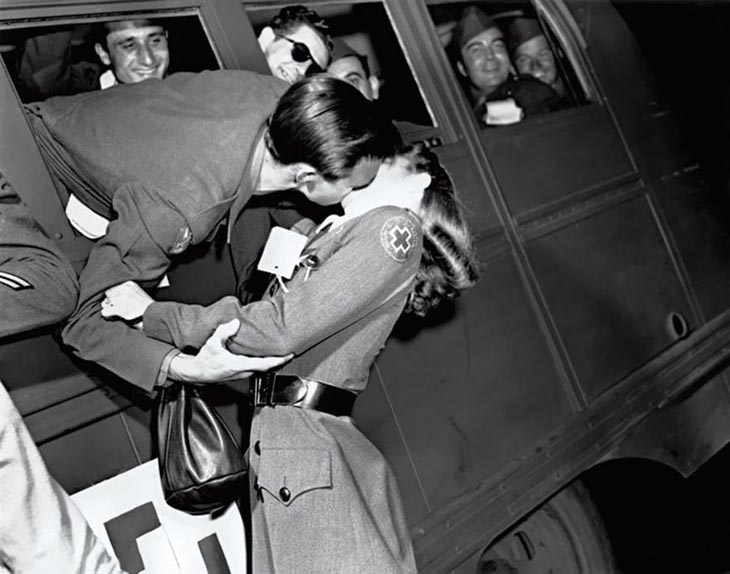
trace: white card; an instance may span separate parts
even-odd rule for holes
[[[271,231],[258,264],[258,270],[277,275],[287,279],[290,279],[296,266],[300,259],[302,251],[307,241],[307,237],[298,233],[282,227],[274,227]]]

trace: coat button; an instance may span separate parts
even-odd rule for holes
[[[260,455],[261,453],[260,441],[256,441],[255,445],[254,446],[254,451],[256,455]]]
[[[285,503],[289,501],[291,497],[291,493],[290,490],[286,487],[282,487],[279,492],[280,499]]]
[[[306,267],[313,268],[318,266],[319,262],[319,260],[317,256],[313,254],[307,255],[303,263]]]

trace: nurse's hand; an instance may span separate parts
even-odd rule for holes
[[[115,286],[105,291],[105,297],[101,304],[101,315],[105,318],[109,319],[114,318],[120,318],[132,322],[139,321],[142,317],[146,309],[154,300],[138,285],[132,281],[129,281]]]
[[[240,322],[237,318],[219,326],[196,355],[181,354],[174,357],[170,363],[168,376],[172,379],[193,384],[219,383],[247,378],[255,372],[267,371],[280,366],[292,359],[293,354],[282,357],[252,357],[234,354],[227,350],[226,342],[238,332]]]

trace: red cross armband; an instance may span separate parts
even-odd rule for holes
[[[406,216],[395,216],[388,219],[381,228],[380,235],[381,244],[387,255],[394,260],[398,262],[406,262],[415,253],[420,231],[416,223]]]

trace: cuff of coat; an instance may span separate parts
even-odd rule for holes
[[[146,335],[155,339],[173,344],[171,332],[165,321],[167,314],[167,309],[171,303],[161,302],[154,302],[147,306],[142,318],[143,330]]]
[[[169,386],[173,383],[169,378],[169,370],[172,359],[181,353],[181,351],[177,349],[173,349],[165,356],[161,365],[159,374],[155,383],[154,388],[161,388]]]

